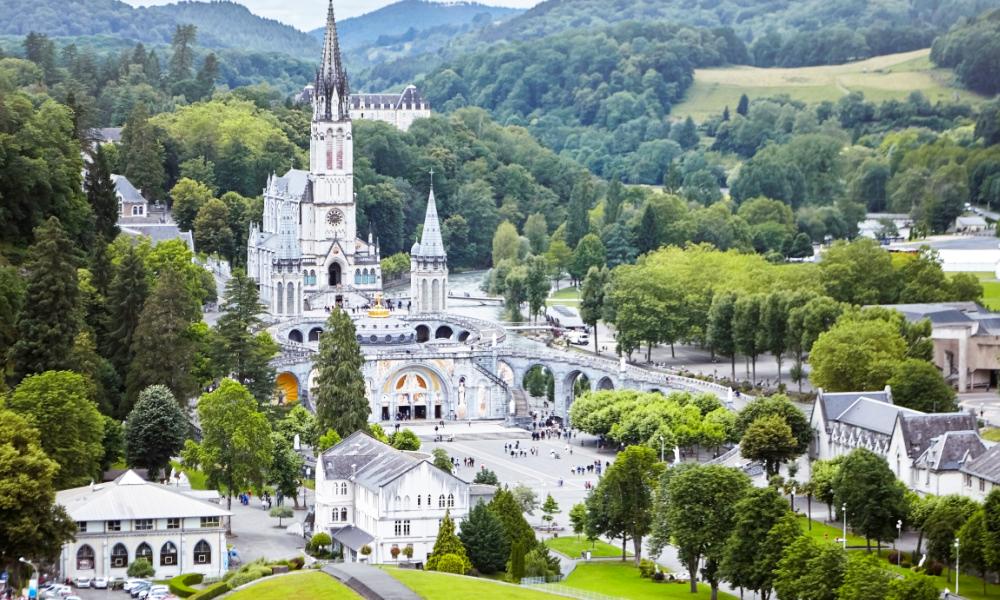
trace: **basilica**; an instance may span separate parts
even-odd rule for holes
[[[261,301],[273,316],[296,316],[314,310],[369,305],[382,287],[379,243],[370,233],[362,237],[357,230],[357,207],[354,189],[352,115],[364,115],[357,110],[358,99],[350,95],[348,78],[343,66],[332,2],[329,7],[320,67],[311,91],[312,117],[310,136],[309,170],[292,169],[280,176],[271,175],[263,191],[264,205],[262,224],[251,224],[248,240],[247,272],[258,284]],[[422,238],[415,246],[412,276],[417,310],[442,310],[446,302],[447,266],[433,194],[431,189]],[[371,117],[386,120],[386,116],[380,113]],[[405,102],[401,103],[398,110],[408,110]],[[420,108],[430,114],[421,100]],[[412,119],[402,119],[408,125]]]

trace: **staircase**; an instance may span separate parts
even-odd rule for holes
[[[527,404],[524,398],[523,391],[514,389],[490,370],[492,360],[485,356],[474,356],[473,361],[474,367],[489,380],[504,390],[508,399],[512,397],[515,399],[515,411],[516,415],[527,415]],[[518,401],[517,392],[521,393],[521,402]],[[524,412],[522,414],[522,403]]]

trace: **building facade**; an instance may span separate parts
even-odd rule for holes
[[[322,454],[317,462],[315,487],[316,491],[315,532],[328,531],[347,562],[395,563],[406,559],[401,551],[408,546],[412,548],[412,562],[424,562],[432,551],[440,524],[447,511],[457,524],[467,517],[472,499],[488,501],[490,495],[473,489],[473,485],[434,466],[426,454],[397,450],[361,432],[356,432]],[[366,556],[362,550],[366,545],[371,552]]]
[[[225,528],[225,521],[231,514],[218,505],[191,497],[174,488],[146,481],[133,471],[128,471],[111,482],[58,491],[55,499],[78,525],[76,540],[63,545],[58,565],[61,578],[93,577],[126,578],[128,565],[138,558],[146,558],[153,566],[159,578],[167,578],[183,573],[201,573],[207,576],[221,577],[228,568]]]

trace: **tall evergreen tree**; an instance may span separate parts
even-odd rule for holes
[[[110,243],[119,233],[117,222],[119,208],[115,185],[111,177],[111,171],[107,155],[102,146],[98,145],[94,153],[84,181],[84,187],[95,218],[95,231],[102,238],[104,243]]]
[[[57,218],[51,217],[35,230],[35,243],[28,249],[26,262],[27,280],[26,301],[17,325],[18,339],[12,350],[16,382],[29,374],[68,368],[73,344],[78,328],[78,287],[77,272],[73,262],[75,250]]]
[[[321,430],[332,428],[344,437],[356,431],[366,429],[370,410],[361,369],[364,361],[356,336],[356,331],[352,320],[343,310],[337,309],[332,312],[320,337],[319,346],[318,371],[315,405]]]
[[[482,574],[490,574],[504,570],[506,561],[509,555],[509,542],[504,535],[503,525],[497,516],[483,502],[479,502],[470,512],[468,518],[462,522],[459,535],[473,567]]]
[[[155,481],[159,473],[168,467],[171,457],[175,456],[183,447],[188,431],[187,419],[170,390],[164,385],[153,385],[141,391],[134,408],[129,414],[125,424],[125,460],[130,467],[141,467],[149,470],[149,478]]]
[[[129,115],[122,133],[122,154],[124,158],[125,175],[148,199],[159,200],[163,198],[166,178],[164,167],[165,152],[155,130],[148,122],[148,112],[144,104],[139,102]]]
[[[192,24],[183,25],[177,25],[171,42],[172,52],[169,65],[169,75],[171,82],[175,84],[179,82],[190,78],[194,60],[194,47],[198,28]]]
[[[745,94],[741,94],[736,111],[738,115],[746,116],[748,112],[749,108],[749,97]]]
[[[615,179],[610,182],[606,196],[604,211],[604,225],[611,225],[617,222],[621,215],[624,198],[624,186],[619,179]]]
[[[195,344],[190,329],[199,312],[181,276],[171,268],[162,272],[150,296],[144,304],[138,324],[133,335],[132,347],[133,359],[129,367],[126,383],[126,398],[124,410],[128,410],[135,401],[140,391],[151,385],[162,384],[169,388],[182,406],[187,406],[187,401],[198,388],[192,373],[195,349]]]
[[[219,71],[218,61],[214,53],[210,53],[204,60],[202,65],[198,72],[196,77],[197,89],[199,95],[199,99],[203,99],[211,97]]]
[[[655,212],[651,204],[647,203],[644,209],[635,235],[636,245],[638,251],[640,255],[656,250],[660,246],[659,235],[659,229]]]
[[[264,307],[260,302],[256,285],[242,270],[237,269],[227,283],[223,305],[223,314],[215,326],[218,342],[215,360],[233,379],[246,386],[261,404],[268,402],[273,394],[275,377],[275,370],[269,363],[279,348],[265,331],[255,335],[250,332],[261,325],[260,314]]]
[[[580,239],[584,237],[590,230],[588,212],[593,204],[594,190],[590,175],[588,174],[580,177],[574,186],[570,195],[565,234],[565,241],[571,247],[576,247]]]
[[[522,549],[530,549],[537,543],[533,529],[525,519],[522,508],[510,491],[506,489],[501,489],[496,492],[488,507],[497,517],[503,526],[505,539],[512,545],[520,541]]]
[[[130,243],[126,249],[119,264],[115,269],[113,278],[108,293],[107,301],[110,323],[104,354],[109,358],[124,381],[134,356],[133,340],[148,293],[146,269],[142,258]],[[124,418],[127,412],[117,412],[117,416]]]
[[[462,542],[455,533],[455,525],[454,521],[450,516],[450,511],[446,510],[446,513],[439,527],[437,537],[431,555],[427,560],[425,567],[428,570],[437,570],[438,564],[442,557],[451,554],[458,556],[464,562],[464,568],[463,573],[469,571],[472,566]]]

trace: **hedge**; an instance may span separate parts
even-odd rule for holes
[[[189,600],[210,600],[218,597],[230,591],[229,585],[225,581],[220,581],[205,588],[189,596]]]
[[[201,583],[204,579],[204,575],[199,573],[190,573],[188,574],[181,574],[172,578],[167,582],[170,592],[182,598],[187,598],[199,591],[190,586]]]

